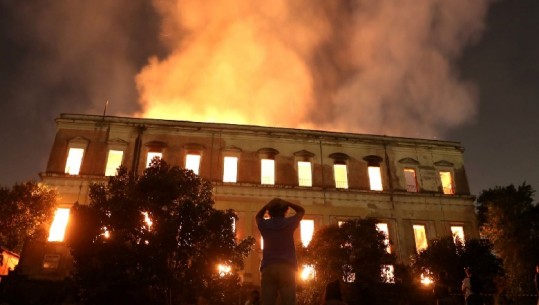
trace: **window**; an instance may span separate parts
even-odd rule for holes
[[[414,236],[416,248],[416,251],[419,252],[423,250],[427,249],[428,245],[426,235],[425,226],[423,225],[413,225]]]
[[[55,212],[54,218],[50,228],[49,233],[48,241],[53,242],[59,242],[63,241],[67,224],[68,223],[70,210],[67,208],[58,208]]]
[[[217,269],[218,273],[220,277],[224,277],[233,273],[232,272],[230,265],[226,264],[218,264]]]
[[[334,168],[335,186],[337,188],[347,189],[348,187],[347,170],[347,166],[344,164],[334,164]]]
[[[238,159],[239,158],[235,157],[226,156],[224,159],[223,180],[223,182],[237,183],[237,169]]]
[[[60,256],[59,254],[45,254],[44,256],[43,263],[42,265],[43,269],[58,269],[59,266]]]
[[[453,237],[455,243],[457,243],[457,241],[460,241],[462,243],[464,243],[465,239],[463,227],[461,226],[451,226],[452,237]]]
[[[307,247],[310,242],[312,239],[314,231],[314,220],[310,219],[305,219],[300,221],[300,234],[302,243],[304,247]]]
[[[162,153],[160,152],[148,152],[147,157],[146,167],[149,167],[151,163],[151,161],[155,158],[162,159]]]
[[[454,189],[453,184],[452,175],[450,171],[440,171],[439,173],[443,191],[443,194],[446,194],[450,195],[454,194]]]
[[[385,235],[385,239],[384,242],[386,246],[386,251],[387,253],[391,253],[390,243],[389,239],[389,235],[388,224],[386,223],[377,223],[376,226],[378,231],[384,234]]]
[[[122,165],[123,151],[115,150],[109,150],[107,162],[105,172],[105,176],[115,176],[118,168]]]
[[[274,160],[272,159],[261,159],[261,184],[270,185],[274,185],[275,183],[275,175]]]
[[[394,270],[394,266],[392,265],[382,265],[381,268],[381,276],[382,282],[387,283],[395,283]]]
[[[416,173],[415,169],[409,168],[405,168],[404,171],[404,175],[406,186],[406,191],[409,192],[417,192],[418,190],[416,175]]]
[[[191,170],[196,174],[198,175],[199,173],[199,169],[200,165],[201,155],[197,154],[188,154],[186,155],[185,164],[185,169]]]
[[[378,166],[370,166],[369,165],[368,170],[370,185],[370,190],[381,191],[383,190],[382,183],[380,167]]]
[[[79,174],[83,156],[84,154],[84,149],[82,148],[69,148],[69,150],[65,168],[65,173],[69,174],[70,175],[77,175]]]
[[[312,185],[312,177],[311,162],[303,161],[299,161],[297,162],[298,172],[298,182],[299,186],[311,187]]]

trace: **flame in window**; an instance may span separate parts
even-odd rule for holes
[[[219,276],[222,277],[226,276],[231,274],[231,267],[229,265],[225,264],[218,264],[217,268]]]
[[[384,244],[386,245],[386,251],[387,253],[391,253],[391,249],[390,245],[389,236],[388,224],[386,223],[378,223],[377,222],[376,227],[378,231],[383,233],[385,236]]]
[[[68,153],[68,157],[66,162],[65,173],[69,174],[70,175],[77,175],[79,174],[83,156],[84,152],[84,149],[80,148],[70,148]]]
[[[334,170],[335,184],[336,188],[339,188],[348,189],[347,168],[348,167],[344,164],[334,164]]]
[[[237,182],[237,170],[238,158],[236,157],[224,157],[224,165],[223,178],[223,182],[229,182],[233,183]]]
[[[301,279],[305,281],[308,281],[314,279],[316,273],[313,265],[303,265],[302,270],[300,274]]]
[[[421,225],[413,225],[414,235],[416,246],[416,251],[419,252],[425,249],[427,249],[428,245],[426,235],[425,226]]]
[[[261,183],[264,184],[271,185],[275,184],[275,175],[274,160],[270,159],[262,159],[261,162]]]
[[[62,242],[64,238],[67,224],[68,223],[70,210],[67,208],[58,208],[55,212],[54,218],[50,228],[49,233],[48,241],[53,242]]]
[[[108,156],[106,168],[105,172],[105,176],[115,176],[118,168],[121,165],[123,156],[123,151],[114,150],[110,150]]]
[[[147,166],[145,167],[149,167],[153,158],[158,157],[156,158],[162,159],[162,153],[160,152],[148,152],[147,157],[147,161],[146,161]]]
[[[382,191],[383,189],[381,175],[380,167],[374,166],[369,166],[368,168],[368,172],[370,183],[370,189],[373,190],[378,191]]]
[[[314,220],[305,219],[300,221],[300,230],[301,240],[304,247],[307,247],[310,242],[312,239],[314,231]]]
[[[199,173],[200,164],[201,156],[197,154],[187,154],[186,157],[185,164],[185,168],[189,170],[191,170],[196,174],[198,175]]]
[[[311,162],[299,161],[298,162],[298,182],[299,186],[311,187],[312,185],[312,177]]]

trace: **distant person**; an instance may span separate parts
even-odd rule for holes
[[[463,281],[461,289],[465,297],[466,305],[482,305],[482,299],[480,295],[481,285],[479,281],[476,276],[475,276],[471,267],[466,267],[465,270],[466,276]]]
[[[539,305],[539,264],[536,264],[536,271],[534,279],[534,285],[537,296],[538,296],[537,305]]]
[[[297,260],[295,250],[295,245],[293,235],[305,213],[305,209],[296,204],[277,198],[275,198],[266,204],[256,215],[256,223],[264,241],[263,254],[260,268],[261,272],[261,297],[262,305],[275,305],[278,296],[280,296],[281,305],[296,305],[296,282]],[[285,217],[289,208],[293,209],[296,213],[291,217]],[[267,211],[269,215],[269,219],[263,218]]]
[[[447,272],[443,271],[441,273],[440,271],[438,278],[434,284],[433,292],[436,300],[436,304],[439,305],[446,305],[451,303],[451,300],[449,290],[449,283],[447,277]]]
[[[247,301],[246,300],[245,305],[260,305],[260,295],[259,291],[255,289],[256,290],[252,290]]]
[[[341,289],[340,282],[339,280],[334,280],[336,281],[329,282],[326,286],[324,294],[324,297],[322,305],[345,305],[347,304],[343,302]]]

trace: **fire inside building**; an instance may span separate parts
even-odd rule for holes
[[[457,142],[270,127],[76,114],[63,114],[56,120],[57,131],[46,170],[41,176],[43,183],[58,190],[59,196],[58,206],[47,243],[29,245],[21,257],[24,273],[34,279],[62,279],[69,275],[71,260],[69,252],[63,243],[63,233],[69,218],[69,209],[74,203],[89,204],[89,185],[96,182],[105,183],[120,165],[141,174],[153,157],[163,158],[170,164],[193,170],[199,176],[213,183],[216,209],[234,209],[239,217],[235,227],[238,238],[253,236],[257,241],[255,249],[247,259],[242,276],[245,283],[260,284],[260,275],[258,271],[263,243],[254,220],[256,212],[272,198],[279,197],[303,206],[307,212],[297,232],[297,239],[307,246],[316,230],[324,226],[355,218],[374,218],[378,220],[378,229],[386,234],[388,242],[387,250],[396,255],[399,262],[407,263],[412,254],[428,246],[428,240],[450,235],[460,238],[478,238],[478,233],[473,204],[474,197],[470,194],[463,161],[463,147]]]

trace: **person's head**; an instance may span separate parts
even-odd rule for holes
[[[340,284],[339,280],[334,280],[336,281],[329,282],[326,286],[324,296],[324,301],[337,300],[342,301],[342,296]]]
[[[270,216],[270,217],[274,218],[275,217],[284,217],[287,211],[289,206],[289,202],[279,198],[273,198],[268,204],[268,212]]]

